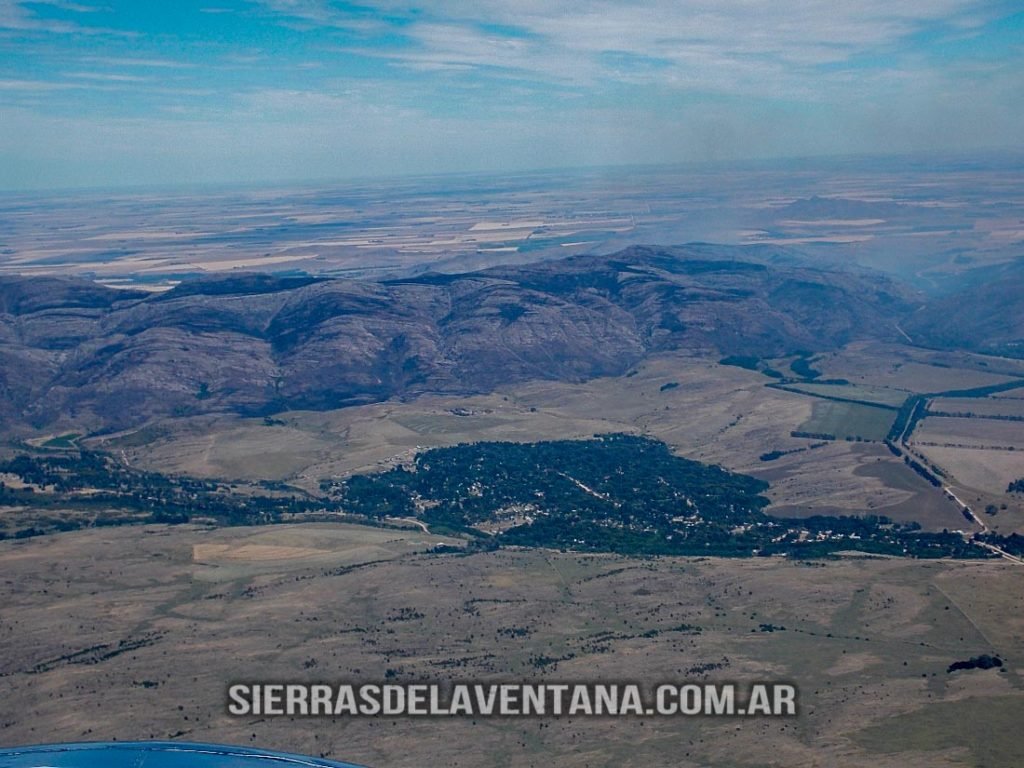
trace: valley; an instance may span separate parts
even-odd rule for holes
[[[0,768],[423,768],[1022,768],[1024,760],[1024,306],[1024,55],[1021,4],[1002,0],[633,2],[246,0],[207,2],[0,0]]]
[[[522,767],[556,754],[566,766],[603,762],[749,765],[754,744],[797,762],[811,754],[853,765],[1003,764],[1016,747],[1001,724],[1022,707],[1017,609],[1024,542],[1024,455],[1017,404],[1024,395],[1024,359],[979,323],[970,342],[934,337],[923,319],[951,298],[923,296],[886,274],[826,267],[774,249],[698,245],[649,247],[457,274],[428,273],[373,281],[249,273],[203,278],[155,294],[70,278],[0,277],[0,420],[0,549],[7,573],[0,641],[7,659],[0,676],[19,712],[0,723],[1,738],[20,743],[65,734],[225,740],[388,765],[408,765],[401,746],[415,738],[436,756],[478,751]],[[245,679],[259,666],[296,679],[589,679],[604,673],[650,680],[792,679],[800,685],[800,714],[793,722],[620,721],[454,722],[428,727],[416,719],[239,723],[224,716],[222,679]],[[189,679],[172,672],[196,658],[220,659],[216,672],[200,662]],[[983,655],[999,656],[997,669],[971,667]],[[959,722],[975,723],[972,733],[946,738]],[[153,707],[152,696],[167,696],[177,708]],[[102,694],[101,710],[80,706]]]

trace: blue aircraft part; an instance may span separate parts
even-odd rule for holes
[[[73,743],[7,748],[0,748],[0,768],[360,768],[352,764],[298,755],[241,747],[197,743],[152,741],[154,742],[117,742]]]

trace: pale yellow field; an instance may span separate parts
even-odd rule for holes
[[[952,418],[929,416],[920,422],[914,434],[914,441],[922,443],[952,444],[976,447],[1013,447],[1024,452],[1024,423],[986,419]]]
[[[1024,451],[1016,452],[979,449],[955,448],[948,448],[936,446],[917,446],[918,450],[941,467],[950,468],[958,481],[969,487],[993,494],[1005,494],[1007,488],[1010,483],[1024,477]]]
[[[815,356],[813,367],[821,371],[824,378],[844,378],[855,384],[865,384],[921,393],[969,389],[1007,382],[1018,376],[1024,376],[1024,361],[983,356],[960,352],[936,352],[910,347],[876,343],[854,343],[836,352]]]
[[[224,582],[287,570],[307,568],[351,567],[366,563],[384,561],[418,552],[425,552],[439,545],[462,546],[459,540],[427,534],[420,530],[400,530],[341,524],[318,524],[278,525],[270,527],[210,531],[192,546],[191,559],[196,567],[192,577],[199,581]]]
[[[730,560],[671,558],[645,559],[532,551],[501,551],[465,557],[393,553],[384,562],[311,562],[305,550],[363,547],[362,529],[319,525],[210,530],[154,526],[84,531],[0,544],[2,620],[0,743],[151,738],[251,744],[392,768],[428,765],[522,768],[529,766],[838,766],[858,768],[1015,767],[1021,751],[1015,723],[1024,712],[1020,659],[1024,657],[1024,568],[1007,562],[936,562],[862,558],[806,564],[777,559]],[[338,682],[481,680],[567,681],[718,682],[788,681],[799,687],[796,719],[610,718],[231,718],[225,709],[228,684],[264,679]],[[1002,670],[946,673],[950,662],[996,652],[1006,661]],[[406,535],[370,530],[368,535]]]

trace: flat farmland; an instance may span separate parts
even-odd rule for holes
[[[585,765],[762,766],[767,754],[778,765],[915,766],[1011,765],[1020,741],[1006,718],[1023,710],[1024,604],[1020,567],[1004,561],[954,562],[859,558],[801,564],[785,560],[645,559],[537,551],[503,551],[461,556],[398,553],[382,562],[311,561],[308,549],[351,551],[364,545],[362,534],[351,526],[291,526],[211,530],[150,526],[132,529],[90,530],[0,544],[5,570],[0,596],[7,609],[0,620],[0,692],[6,705],[0,737],[7,744],[63,739],[162,738],[248,743],[382,766],[457,765]],[[799,715],[794,719],[622,718],[437,719],[397,718],[231,718],[224,709],[229,681],[261,679],[378,682],[386,680],[634,680],[646,687],[665,681],[739,682],[787,679],[799,687]],[[946,673],[950,662],[996,652],[1006,661],[1001,670]],[[902,722],[915,737],[901,742],[897,724]]]
[[[879,441],[885,438],[896,416],[896,411],[852,403],[823,400],[816,400],[813,405],[813,411],[811,417],[799,427],[802,432],[834,435],[837,439],[856,438]]]
[[[969,389],[1005,383],[1024,375],[1024,361],[989,357],[963,352],[938,352],[911,347],[876,343],[855,343],[835,352],[816,356],[811,366],[822,372],[823,378],[845,379],[856,385],[867,385],[915,393],[925,393]]]
[[[374,562],[381,562],[443,546],[463,546],[461,540],[425,533],[419,530],[401,530],[342,524],[303,524],[244,529],[238,532],[226,531],[211,531],[192,546],[192,561],[198,566],[193,576],[201,581],[222,583],[303,568],[351,568]]]
[[[930,402],[929,410],[954,414],[972,414],[978,417],[1011,417],[1024,419],[1024,399],[988,397],[986,398],[936,398]]]
[[[829,398],[837,398],[867,402],[898,408],[906,400],[910,393],[906,390],[864,385],[819,384],[811,382],[787,385],[789,389]]]
[[[1024,451],[1009,451],[973,448],[956,448],[928,445],[919,445],[915,447],[934,463],[952,473],[958,481],[971,488],[997,495],[1004,495],[1010,483],[1024,476]]]
[[[770,482],[771,487],[767,494],[774,504],[765,511],[776,517],[800,518],[817,515],[877,514],[901,522],[917,522],[926,530],[958,529],[965,525],[959,507],[948,500],[945,495],[909,469],[880,443],[830,442],[819,448],[785,456],[775,461],[764,463],[754,474]]]
[[[922,444],[936,444],[940,446],[953,446],[1011,448],[1024,451],[1024,423],[1018,422],[987,419],[953,418],[930,416],[919,422],[914,434],[914,442]]]

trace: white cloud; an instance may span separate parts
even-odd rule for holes
[[[36,5],[48,5],[72,12],[87,13],[98,11],[98,8],[57,0],[39,0],[39,2],[27,2],[27,0],[0,0],[0,30],[9,30],[21,32],[35,32],[65,35],[69,34],[108,35],[131,37],[136,36],[132,33],[73,22],[40,17],[25,6]]]
[[[994,146],[1016,144],[1024,111],[1019,58],[941,60],[906,43],[907,36],[926,29],[954,38],[984,34],[985,6],[968,0],[716,0],[627,2],[623,0],[434,0],[416,14],[404,0],[377,0],[370,11],[341,11],[325,0],[260,0],[261,13],[240,13],[237,23],[276,21],[320,31],[308,49],[275,50],[273,36],[245,47],[204,40],[198,44],[107,46],[88,55],[64,56],[59,41],[40,42],[43,22],[26,3],[0,0],[0,27],[52,66],[6,70],[0,89],[0,187],[21,175],[37,184],[34,167],[115,181],[275,178],[648,162],[840,152]],[[76,99],[72,94],[94,91],[124,92],[126,109],[118,114],[119,99]],[[374,59],[347,70],[351,56]],[[289,47],[297,39],[277,29]]]
[[[107,56],[84,56],[80,61],[109,66],[155,68],[181,68],[186,69],[195,68],[195,64],[191,62],[172,59],[158,58],[119,57]]]
[[[134,83],[143,82],[148,79],[140,76],[115,73],[84,71],[76,71],[64,73],[66,77],[104,82],[125,83]]]
[[[38,93],[47,91],[60,90],[75,87],[73,84],[49,81],[16,79],[0,79],[0,91],[22,91],[32,93]]]
[[[102,10],[98,7],[85,5],[65,0],[32,0],[33,3],[39,5],[47,5],[58,8],[62,10],[79,13],[93,13]]]
[[[379,0],[372,5],[379,16],[406,20],[396,31],[413,41],[408,47],[349,46],[349,51],[390,60],[410,69],[433,72],[477,70],[492,77],[505,73],[549,83],[595,87],[614,82],[736,94],[802,98],[843,82],[820,70],[824,64],[837,71],[856,56],[890,52],[907,36],[937,22],[971,35],[993,14],[975,0],[859,0],[855,3],[826,0],[651,0],[641,4],[628,0],[437,0],[423,7],[400,0]],[[259,0],[269,12],[310,25],[353,28],[367,20],[320,0]],[[659,62],[659,67],[631,68],[615,62],[614,55]]]

